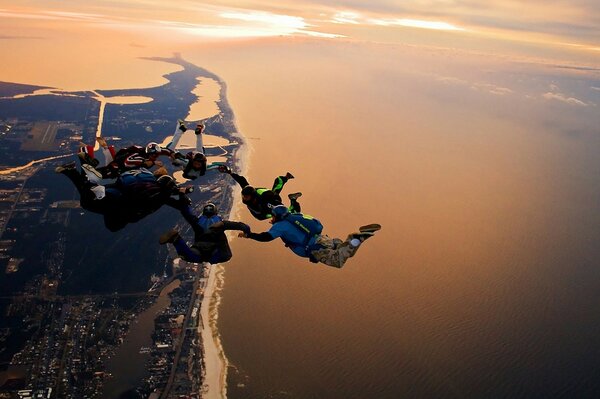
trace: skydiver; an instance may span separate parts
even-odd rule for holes
[[[256,188],[250,185],[245,177],[232,172],[230,168],[224,164],[218,167],[219,172],[230,174],[235,181],[241,186],[242,201],[247,207],[253,216],[259,220],[265,220],[271,218],[271,212],[272,208],[278,205],[282,205],[282,201],[279,194],[289,179],[295,178],[291,173],[287,172],[285,176],[279,176],[275,179],[272,189],[260,188]],[[298,192],[287,195],[290,200],[290,207],[288,208],[291,213],[297,213],[301,211],[301,207],[297,200],[303,193]]]
[[[116,154],[115,159],[110,165],[114,168],[118,168],[119,174],[125,171],[140,168],[144,168],[148,169],[156,165],[157,166],[162,167],[163,163],[158,160],[159,156],[170,156],[173,152],[167,148],[163,148],[158,144],[154,142],[150,142],[144,147],[134,145],[120,150]]]
[[[190,206],[188,205],[182,208],[181,212],[184,217],[192,227],[195,235],[194,242],[190,248],[176,230],[171,230],[162,235],[159,239],[160,244],[172,243],[180,257],[186,261],[195,263],[206,262],[213,264],[228,262],[231,258],[232,254],[227,237],[224,232],[228,230],[237,230],[250,233],[250,227],[244,223],[224,220],[218,215],[216,205],[209,203],[203,207],[202,215],[198,217],[193,214]]]
[[[112,183],[122,173],[131,170],[141,168],[150,168],[154,166],[163,167],[163,163],[157,159],[162,155],[170,156],[173,152],[168,149],[162,148],[156,142],[150,142],[144,147],[134,145],[121,149],[115,153],[113,148],[107,146],[109,154],[112,158],[108,163],[100,165],[91,153],[94,147],[88,146],[83,146],[78,153],[83,168],[90,180],[99,184],[101,179],[112,179]],[[98,138],[101,147],[106,146],[106,142],[103,138]],[[165,169],[161,174],[167,173]]]
[[[205,125],[201,123],[197,124],[195,129],[196,141],[196,147],[194,151],[189,152],[185,155],[177,151],[176,148],[183,134],[188,130],[183,121],[179,120],[177,128],[173,136],[172,141],[168,144],[166,148],[174,152],[171,153],[172,164],[182,169],[184,178],[192,180],[205,175],[206,171],[216,169],[223,164],[219,163],[213,163],[207,166],[207,160],[203,144],[203,133],[205,129]]]
[[[293,215],[284,205],[278,205],[272,209],[272,226],[270,230],[261,233],[245,232],[239,234],[239,236],[262,242],[271,241],[279,237],[297,256],[308,257],[311,262],[316,263],[320,262],[333,267],[342,268],[346,261],[353,256],[364,241],[373,236],[375,232],[381,229],[380,224],[372,224],[360,227],[359,232],[351,233],[344,242],[336,237],[332,239],[321,233],[323,226],[319,221],[307,215],[297,213]]]
[[[54,171],[68,177],[79,191],[81,207],[91,212],[102,214],[107,228],[111,231],[117,231],[123,228],[129,223],[134,223],[153,213],[165,204],[177,209],[181,209],[183,205],[183,189],[179,189],[171,176],[165,175],[157,178],[153,173],[145,169],[133,170],[122,174],[115,183],[102,186],[90,181],[76,169],[75,161],[58,167]],[[173,198],[174,195],[179,195],[178,199]]]

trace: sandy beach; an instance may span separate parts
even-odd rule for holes
[[[225,265],[219,264],[210,267],[208,280],[206,284],[203,300],[201,304],[201,314],[202,322],[199,327],[198,332],[204,345],[204,356],[205,372],[203,386],[200,393],[202,398],[227,398],[227,377],[228,361],[221,344],[220,336],[217,326],[219,308],[224,281]],[[233,135],[237,138],[238,146],[232,149],[232,157],[235,168],[239,173],[245,174],[247,170],[251,147],[239,131]],[[240,190],[232,190],[233,205],[228,216],[228,220],[237,220],[241,203]],[[228,236],[230,240],[238,235],[228,231]],[[214,142],[215,146],[223,145],[224,143]],[[215,139],[219,137],[211,136]]]

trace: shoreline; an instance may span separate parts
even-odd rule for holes
[[[218,264],[209,268],[209,274],[201,306],[202,323],[199,327],[198,332],[204,348],[204,380],[200,394],[202,398],[227,398],[227,372],[229,363],[223,348],[217,326],[219,305],[221,301],[221,292],[224,286],[224,281],[225,264]],[[235,149],[232,157],[234,166],[241,174],[246,174],[252,149],[249,142],[245,139],[243,134],[236,129],[235,135],[238,139],[239,146]],[[227,219],[236,220],[241,208],[241,191],[233,189],[237,186],[233,182],[232,186],[232,206]],[[229,240],[235,236],[232,232],[227,233]],[[218,82],[224,86],[223,81]]]

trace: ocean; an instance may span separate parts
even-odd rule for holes
[[[263,243],[240,239],[233,240],[234,259],[227,264],[217,325],[229,364],[227,393],[230,398],[499,397],[595,397],[600,390],[600,315],[597,310],[600,287],[600,157],[600,147],[597,72],[489,55],[401,45],[294,43],[274,40],[260,45],[214,49],[209,60],[193,60],[226,80],[230,102],[251,149],[247,177],[254,186],[270,187],[273,178],[290,170],[296,177],[285,186],[283,195],[301,190],[303,211],[322,220],[328,235],[343,238],[361,225],[376,222],[384,226],[340,271],[299,258],[279,242]],[[239,217],[259,232],[269,229],[269,223],[253,221],[244,208]]]

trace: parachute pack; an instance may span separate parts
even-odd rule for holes
[[[311,216],[298,213],[290,214],[286,217],[285,217],[284,221],[288,222],[304,233],[306,237],[304,245],[307,245],[310,240],[316,235],[322,234],[323,227],[322,223],[317,219]]]

